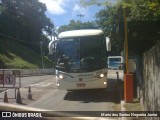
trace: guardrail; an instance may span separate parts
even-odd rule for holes
[[[51,68],[53,69],[22,69],[20,70],[21,76],[27,76],[40,75],[50,75],[55,74],[55,69]]]
[[[43,75],[54,75],[55,73],[55,69],[53,68],[49,69],[0,69],[0,71],[20,71],[19,75],[22,76],[30,76]],[[1,75],[1,72],[0,74]],[[1,76],[0,77],[1,79]]]

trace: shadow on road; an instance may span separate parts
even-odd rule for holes
[[[118,80],[118,83],[116,79],[109,79],[108,82],[108,86],[107,88],[102,90],[102,89],[86,90],[82,90],[67,92],[64,98],[64,100],[75,101],[80,101],[84,103],[95,102],[113,102],[117,104],[120,103],[120,102],[122,98],[122,88],[121,90],[123,84],[119,81]]]

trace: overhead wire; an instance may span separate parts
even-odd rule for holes
[[[2,33],[0,33],[0,35],[5,37],[9,39],[15,40],[21,42],[29,43],[31,44],[38,45],[36,43],[30,42],[23,40],[15,38],[11,36],[6,35]]]

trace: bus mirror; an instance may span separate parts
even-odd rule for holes
[[[49,51],[49,54],[53,54],[55,51],[55,45],[56,41],[54,40],[53,40],[49,43],[48,47]]]
[[[110,37],[106,37],[106,49],[107,51],[111,51],[111,42],[109,38]]]

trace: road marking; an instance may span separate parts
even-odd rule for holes
[[[41,82],[39,83],[29,85],[32,86],[38,86],[45,87],[55,83],[56,82]]]
[[[52,82],[48,83],[41,86],[44,87],[54,84],[54,82]]]
[[[42,82],[41,83],[37,83],[29,85],[30,86],[40,86],[45,83]]]
[[[5,94],[3,93],[8,92],[12,90],[13,89],[8,89],[6,90],[2,91],[4,92],[0,92],[0,94]]]
[[[121,101],[121,111],[126,111],[125,106],[124,108],[125,104],[125,101]],[[121,117],[121,119],[119,120],[127,120],[127,118],[125,117]]]

